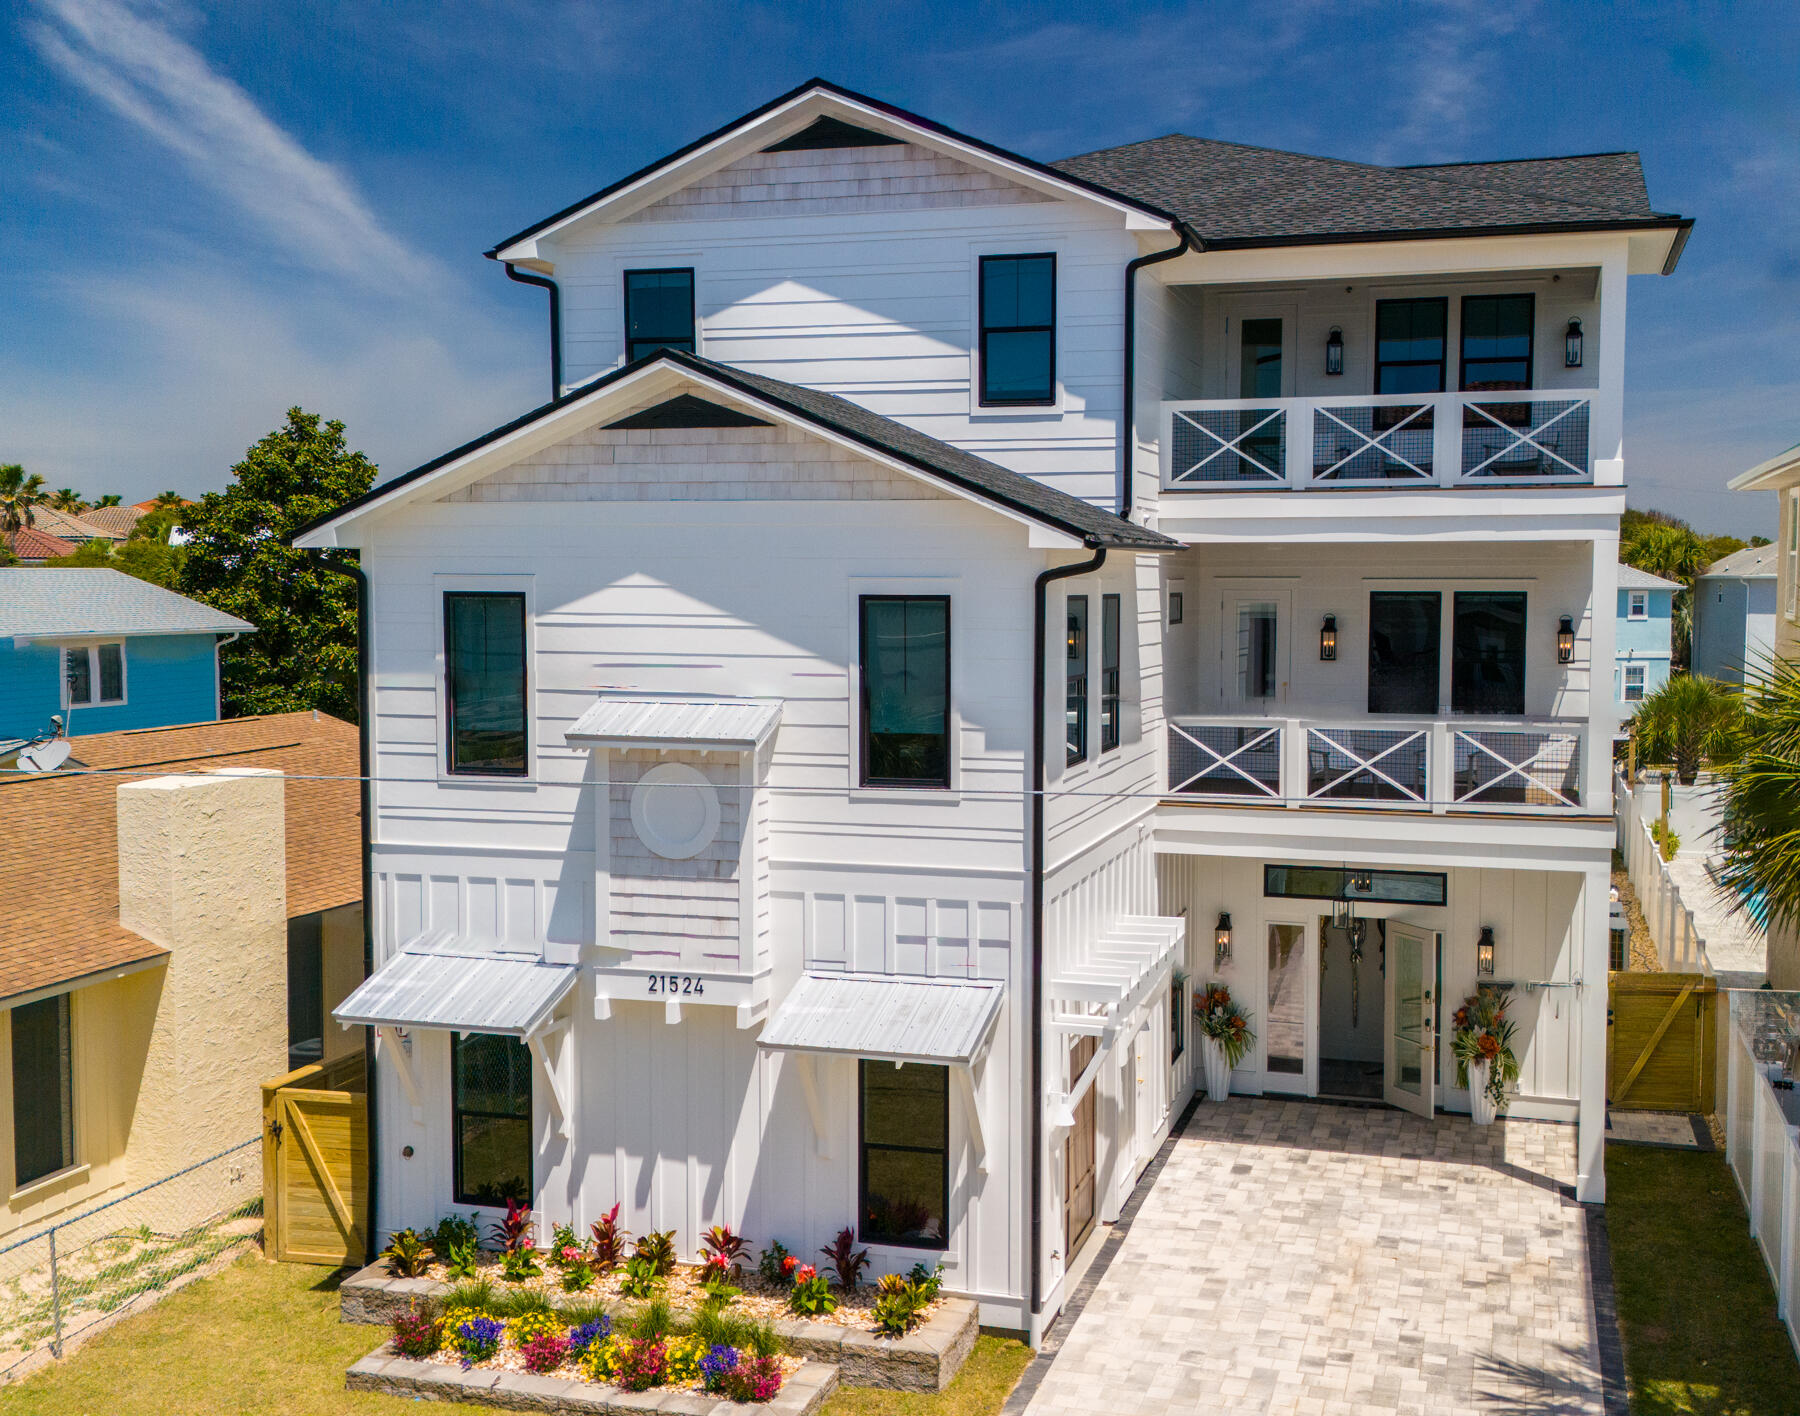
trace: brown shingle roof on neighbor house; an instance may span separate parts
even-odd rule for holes
[[[2,999],[161,956],[167,951],[119,925],[116,794],[120,784],[157,776],[249,766],[278,769],[289,775],[285,787],[287,908],[290,917],[354,903],[361,897],[359,756],[357,728],[327,715],[303,712],[182,726],[74,737],[71,763],[58,773],[0,775],[0,995]]]

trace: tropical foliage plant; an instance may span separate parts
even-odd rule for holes
[[[620,1205],[616,1203],[604,1216],[590,1225],[594,1267],[601,1272],[611,1271],[623,1260],[625,1247],[630,1237],[629,1233],[618,1221]]]
[[[715,1225],[702,1236],[701,1247],[705,1257],[722,1259],[726,1268],[733,1270],[738,1269],[749,1254],[750,1246],[743,1236],[735,1232],[728,1225]]]
[[[832,1244],[821,1249],[820,1253],[830,1260],[841,1286],[847,1290],[855,1288],[860,1281],[862,1274],[871,1262],[869,1250],[865,1248],[858,1250],[855,1246],[855,1237],[851,1227],[845,1226],[836,1236]]]
[[[1639,762],[1673,763],[1678,781],[1685,785],[1693,785],[1703,765],[1724,766],[1734,761],[1744,748],[1744,714],[1742,701],[1736,688],[1702,676],[1678,673],[1645,697],[1633,715],[1630,728],[1637,743]]]
[[[1743,694],[1743,751],[1723,770],[1723,861],[1718,878],[1735,911],[1745,913],[1758,923],[1776,922],[1800,930],[1800,662],[1773,659],[1755,665]]]
[[[788,1306],[795,1314],[813,1317],[828,1315],[837,1308],[839,1300],[832,1290],[828,1279],[812,1265],[799,1265],[794,1272],[793,1282],[788,1295]]]
[[[35,508],[50,501],[42,475],[25,473],[23,466],[17,463],[0,465],[0,532],[10,533],[35,524]]]
[[[508,1200],[506,1216],[491,1226],[491,1234],[502,1251],[509,1254],[532,1248],[534,1231],[531,1207],[514,1200]]]
[[[1199,1032],[1220,1046],[1229,1065],[1234,1068],[1239,1065],[1255,1041],[1255,1035],[1249,1024],[1248,1015],[1231,997],[1229,990],[1223,983],[1213,983],[1195,994],[1194,1008]]]
[[[1504,1112],[1507,1102],[1507,1089],[1519,1079],[1520,1065],[1514,1046],[1516,1026],[1506,1014],[1506,999],[1499,989],[1486,989],[1468,998],[1453,1016],[1452,1052],[1456,1061],[1458,1085],[1469,1087],[1469,1065],[1478,1062],[1489,1063],[1486,1093],[1498,1111]]]
[[[394,1232],[382,1256],[387,1260],[390,1270],[397,1277],[410,1278],[422,1276],[429,1265],[431,1256],[425,1239],[410,1227]]]
[[[639,1238],[634,1249],[634,1259],[646,1260],[653,1266],[656,1277],[663,1278],[672,1272],[677,1262],[673,1230],[667,1231],[652,1231]]]
[[[759,1273],[764,1280],[773,1285],[784,1286],[792,1281],[794,1271],[798,1266],[798,1262],[780,1241],[772,1241],[761,1252],[758,1264]]]
[[[635,1254],[626,1264],[620,1280],[620,1290],[625,1296],[636,1299],[649,1299],[656,1291],[660,1281],[653,1259]]]

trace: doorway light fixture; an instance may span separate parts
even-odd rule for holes
[[[1231,918],[1228,912],[1221,912],[1218,917],[1218,921],[1215,931],[1215,967],[1221,966],[1231,958],[1231,937],[1232,929]]]
[[[1477,972],[1480,977],[1490,978],[1494,976],[1496,967],[1495,954],[1496,947],[1493,927],[1484,925],[1480,929],[1477,945]]]
[[[1341,328],[1335,326],[1330,329],[1326,343],[1325,373],[1330,376],[1341,376],[1344,371],[1344,343]]]
[[[1349,882],[1351,889],[1358,894],[1366,895],[1372,892],[1372,875],[1370,871],[1361,869],[1351,871]]]
[[[1569,664],[1573,660],[1575,636],[1572,616],[1562,615],[1559,619],[1556,637],[1557,659],[1560,664]]]
[[[1583,366],[1583,334],[1581,320],[1577,317],[1570,317],[1565,334],[1565,368],[1578,368]]]
[[[1335,614],[1327,614],[1323,618],[1320,634],[1319,659],[1323,662],[1334,662],[1337,657],[1337,622]]]

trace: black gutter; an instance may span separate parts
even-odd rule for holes
[[[1030,1096],[1031,1108],[1030,1306],[1027,1316],[1028,1325],[1040,1310],[1042,1297],[1042,1165],[1044,1106],[1042,1057],[1044,1037],[1043,979],[1044,807],[1046,738],[1047,592],[1050,582],[1098,571],[1107,559],[1107,549],[1101,546],[1089,560],[1041,572],[1035,579],[1034,652],[1032,747],[1030,929]]]
[[[1206,251],[1220,251],[1436,239],[1470,239],[1487,237],[1676,231],[1680,240],[1693,225],[1694,218],[1660,216],[1652,217],[1438,227],[1390,228],[1246,237],[1203,237],[1199,248]]]
[[[1143,266],[1173,259],[1194,248],[1191,234],[1184,222],[1176,227],[1180,240],[1176,246],[1137,257],[1127,264],[1125,276],[1124,303],[1123,407],[1121,420],[1124,437],[1121,458],[1121,484],[1118,517],[1129,521],[1134,503],[1135,459],[1136,442],[1134,389],[1135,375],[1135,284],[1138,271]]]
[[[552,403],[562,395],[562,366],[560,288],[556,282],[544,276],[533,273],[521,273],[512,262],[503,262],[507,278],[516,282],[546,289],[549,293]]]
[[[356,564],[319,557],[315,563],[321,568],[353,579],[358,590],[358,676],[360,821],[362,876],[363,963],[365,980],[375,972],[373,913],[374,896],[371,844],[373,812],[372,762],[372,686],[371,677],[370,592],[366,573]],[[377,1209],[380,1152],[374,1029],[365,1027],[364,1049],[367,1156],[367,1213],[365,1223],[365,1263],[374,1263],[380,1251]]]

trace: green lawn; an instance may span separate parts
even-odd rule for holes
[[[344,1391],[344,1369],[379,1344],[385,1332],[372,1326],[339,1324],[336,1273],[328,1269],[271,1263],[254,1254],[216,1276],[190,1284],[155,1306],[94,1337],[65,1360],[14,1386],[0,1388],[0,1416],[395,1416],[418,1405],[396,1398]],[[1021,1343],[983,1335],[965,1369],[947,1392],[930,1397],[864,1390],[840,1393],[825,1409],[834,1416],[989,1416],[998,1411],[1031,1354]]]
[[[1633,1416],[1791,1416],[1800,1411],[1800,1366],[1776,1313],[1774,1292],[1722,1154],[1613,1145],[1606,1148],[1607,1220]]]

